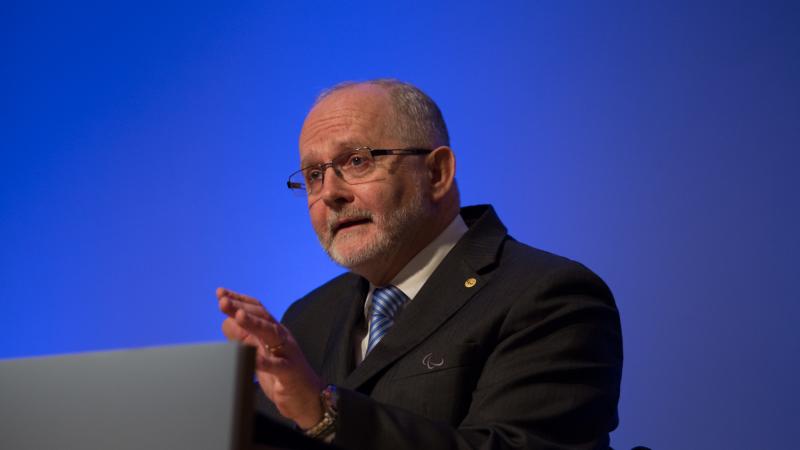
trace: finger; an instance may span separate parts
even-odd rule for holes
[[[240,309],[254,315],[262,317],[268,320],[275,320],[261,303],[254,305],[250,303],[246,303],[229,297],[224,297],[219,301],[220,309],[224,312],[234,311]]]
[[[216,293],[218,298],[225,297],[229,297],[247,303],[259,305],[262,304],[256,299],[247,295],[243,294],[221,287],[218,287]]]
[[[218,306],[221,312],[231,317],[239,310],[236,308],[232,301],[226,297],[223,297],[218,300]]]
[[[243,341],[247,339],[250,334],[235,322],[235,320],[231,318],[223,320],[222,326],[222,330],[224,335],[230,340]]]
[[[250,314],[261,317],[267,320],[274,321],[274,319],[261,304],[255,305],[239,301],[229,297],[222,297],[218,302],[220,311],[231,317],[239,310],[243,310]]]
[[[261,302],[254,298],[219,286],[216,291],[219,302],[226,298],[238,302],[234,306],[246,305],[255,309],[248,311],[253,311],[257,308],[263,309],[264,313],[269,320],[277,321],[266,309]],[[222,310],[227,314],[229,311]]]
[[[280,324],[270,320],[250,314],[242,310],[239,310],[235,313],[233,318],[237,324],[247,332],[261,340],[261,343],[272,346],[278,346],[283,344],[286,338],[285,332]]]
[[[236,323],[234,319],[226,319],[222,325],[223,334],[230,340],[240,342],[244,344],[259,348],[263,348],[263,345],[259,339],[245,330]]]
[[[285,370],[288,364],[287,360],[284,358],[272,355],[269,351],[261,351],[257,353],[256,360],[256,370],[263,371],[273,374],[278,374]]]

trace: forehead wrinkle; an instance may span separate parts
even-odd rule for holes
[[[351,148],[378,143],[368,141],[382,138],[385,132],[382,110],[372,111],[350,106],[341,106],[329,111],[320,112],[312,110],[301,132],[300,140],[301,156],[301,167],[305,167],[315,164],[319,158],[318,154],[325,153],[325,149],[340,149]]]
[[[355,127],[362,126],[368,129],[372,129],[376,126],[382,125],[382,114],[378,113],[365,111],[355,108],[339,108],[320,117],[311,116],[302,131],[302,135],[309,135],[309,138],[313,140],[321,133],[328,131],[337,131],[337,129],[351,129]]]

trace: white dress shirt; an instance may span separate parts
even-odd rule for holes
[[[422,287],[438,266],[463,235],[467,232],[468,228],[459,214],[444,231],[408,262],[408,264],[388,283],[397,287],[412,301]],[[356,362],[360,363],[365,357],[368,343],[369,329],[362,329],[355,332],[355,350]],[[371,284],[364,305],[364,311],[367,327],[369,327],[369,322],[373,291],[377,287]]]

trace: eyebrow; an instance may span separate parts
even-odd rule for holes
[[[341,150],[335,154],[334,158],[342,155],[347,151],[351,151],[357,148],[360,148],[366,146],[362,143],[356,143],[356,141],[346,140],[336,142],[335,146]],[[316,157],[311,157],[307,159],[301,159],[300,166],[301,170],[309,167],[313,167],[325,163],[318,160]]]

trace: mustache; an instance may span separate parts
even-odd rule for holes
[[[338,223],[345,220],[373,220],[373,215],[371,211],[350,207],[346,207],[340,210],[334,211],[328,215],[326,226],[329,233],[333,233]]]

